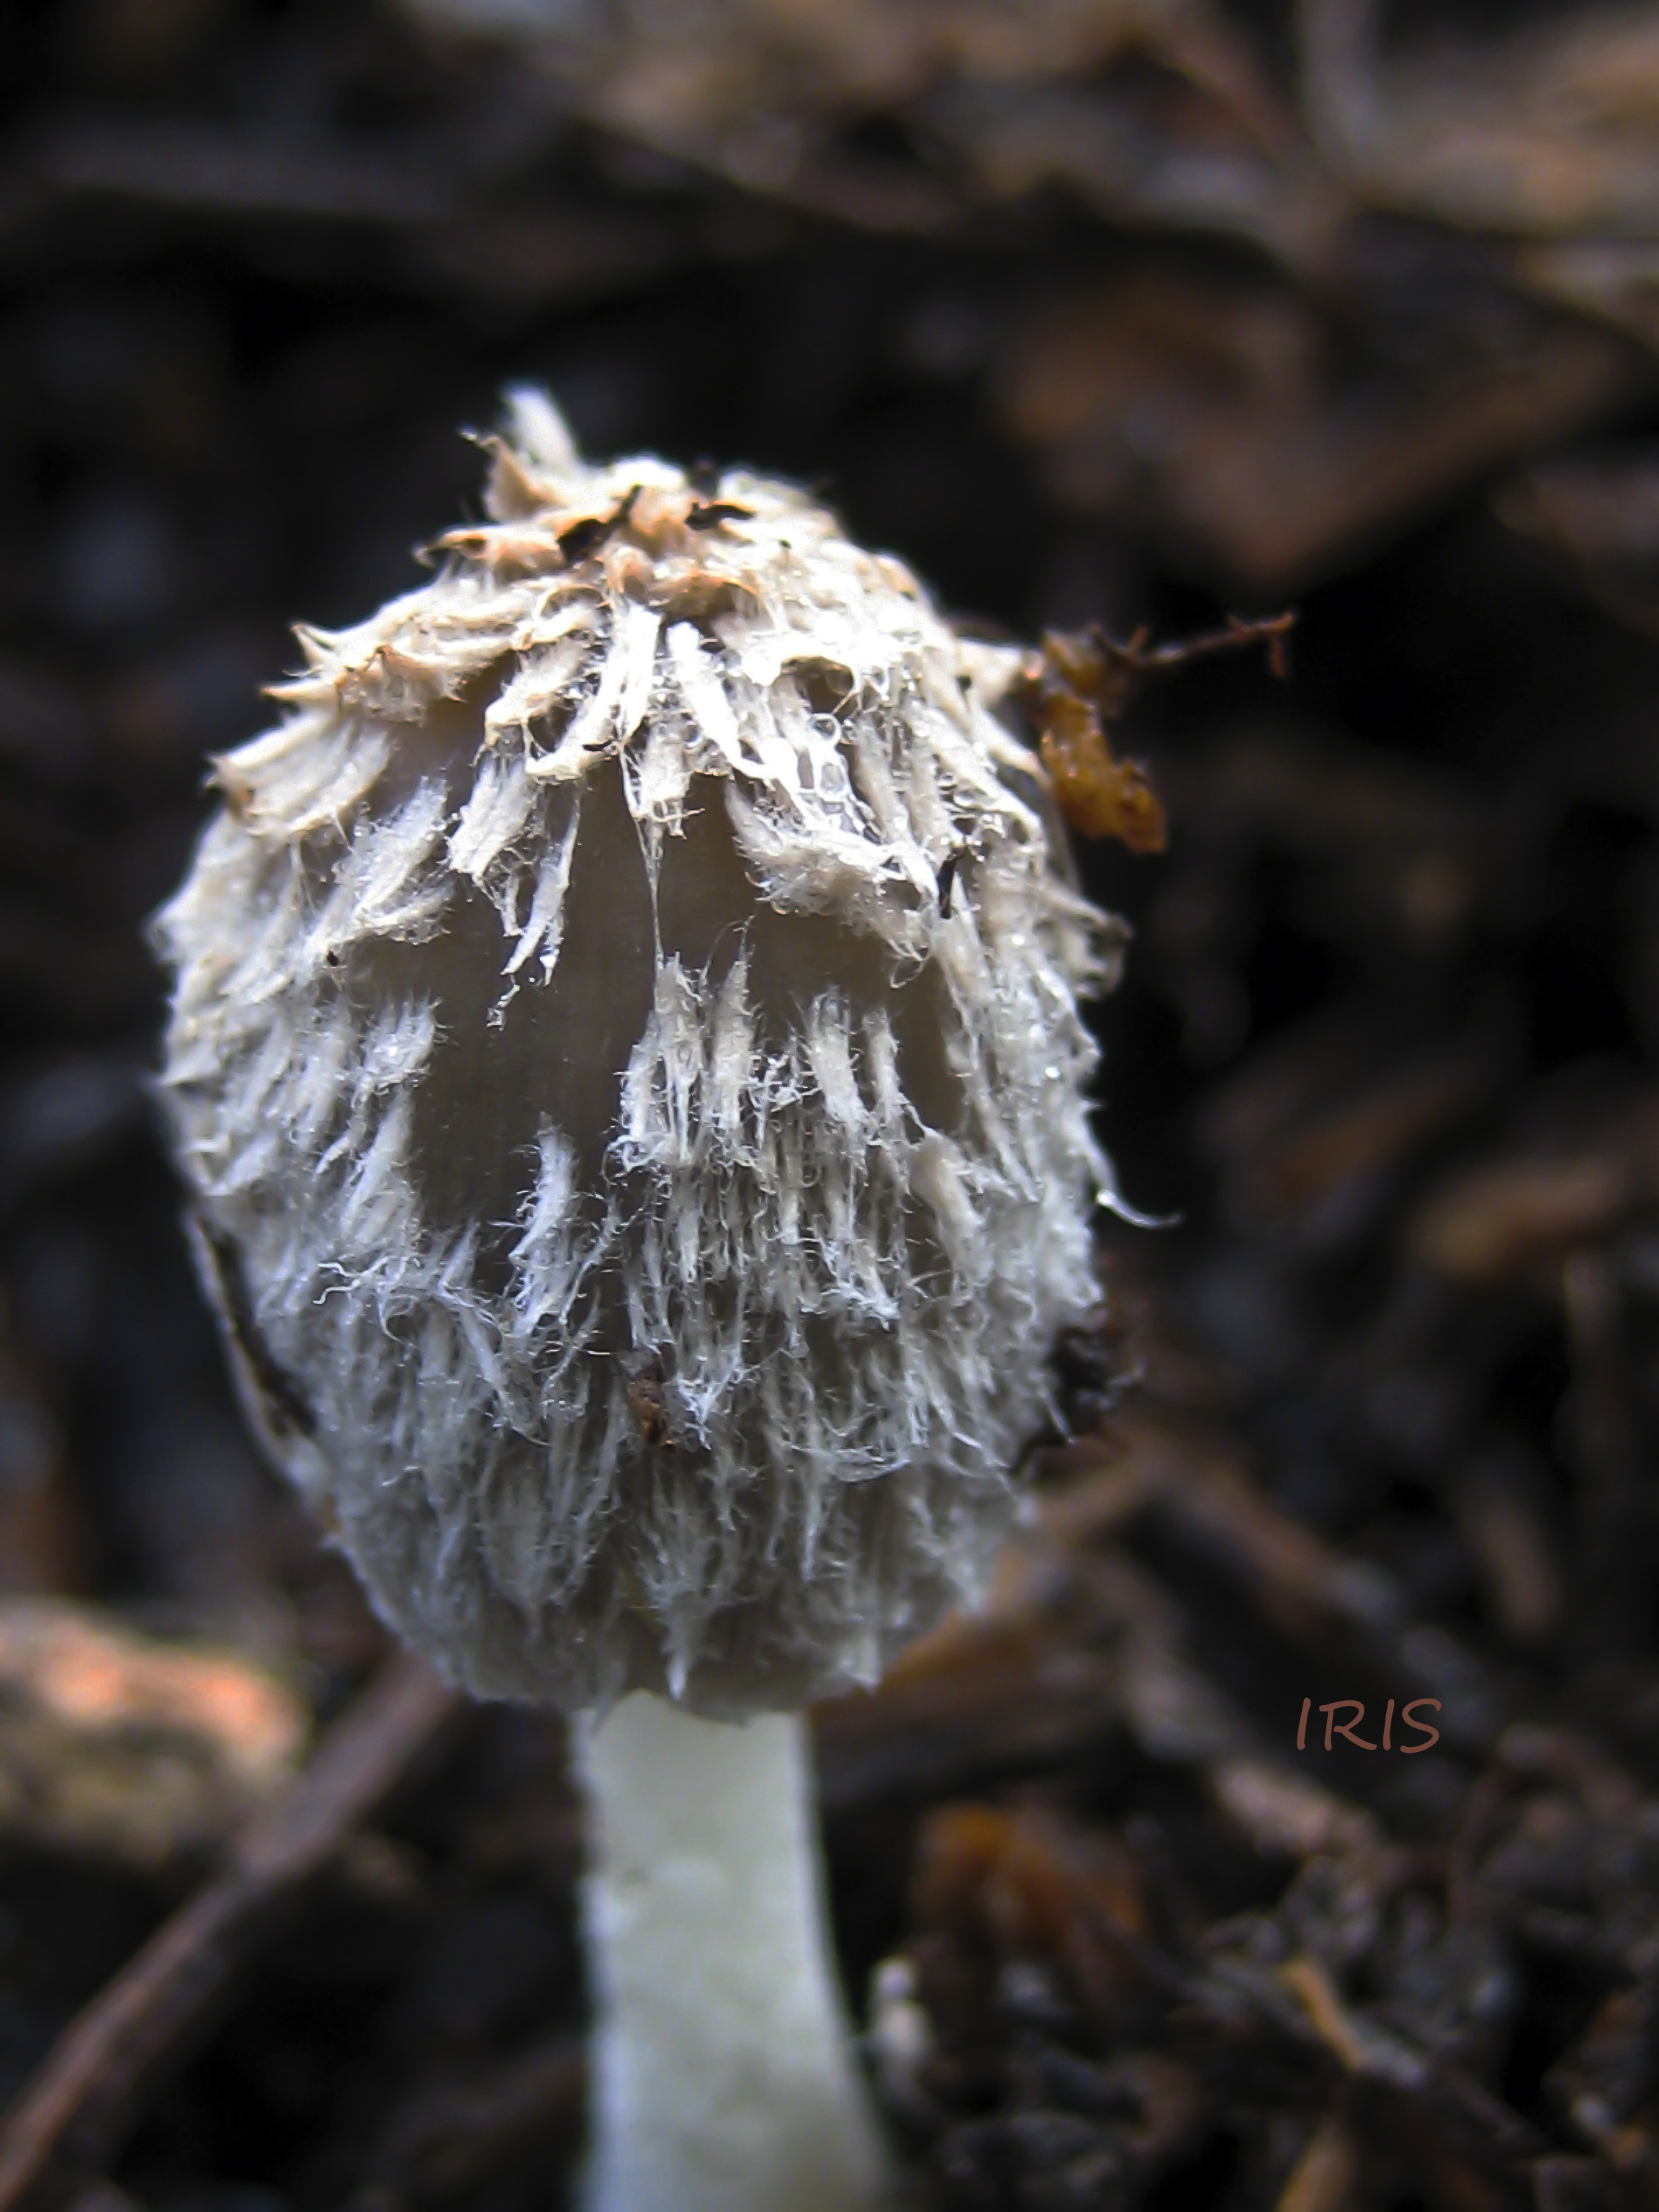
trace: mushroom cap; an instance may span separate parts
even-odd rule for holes
[[[1033,759],[997,716],[1022,657],[957,637],[898,562],[862,550],[801,490],[736,471],[699,483],[654,457],[586,465],[544,396],[520,392],[492,453],[486,522],[443,540],[435,578],[349,632],[299,633],[307,661],[276,727],[216,763],[224,803],[155,931],[177,976],[161,1086],[203,1267],[248,1410],[270,1451],[351,1557],[381,1615],[473,1692],[590,1707],[650,1687],[717,1717],[788,1705],[878,1677],[895,1650],[981,1589],[1014,1507],[1019,1449],[1044,1417],[1048,1348],[1096,1303],[1089,1216],[1109,1176],[1087,1121],[1094,1050],[1077,1001],[1107,979],[1116,937],[1073,885]]]

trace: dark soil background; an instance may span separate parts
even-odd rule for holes
[[[1091,625],[1168,640],[1295,605],[1289,680],[1244,652],[1145,681],[1112,737],[1149,767],[1170,818],[1168,852],[1079,851],[1091,888],[1134,925],[1125,985],[1100,1011],[1103,1121],[1129,1205],[1165,1225],[1110,1229],[1101,1330],[1055,1350],[1070,1433],[1035,1453],[1041,1508],[992,1610],[915,1651],[881,1692],[818,1717],[827,1842],[847,1985],[920,2204],[963,2208],[1583,2212],[1659,2204],[1659,68],[1653,9],[1269,0],[976,7],[969,0],[587,0],[507,13],[430,0],[14,0],[0,22],[0,2203],[106,2212],[513,2212],[564,2203],[580,2133],[580,1823],[548,1719],[455,1708],[408,1674],[240,1430],[190,1272],[146,1091],[163,997],[143,934],[205,818],[204,759],[262,727],[295,619],[345,623],[419,579],[414,550],[477,506],[482,465],[459,426],[489,427],[505,383],[544,380],[589,448],[739,459],[821,484],[857,537],[898,550],[955,610],[1019,637]],[[280,1819],[313,1733],[308,1841]],[[183,1911],[174,1969],[136,1954]]]

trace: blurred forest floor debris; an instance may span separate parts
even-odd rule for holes
[[[836,1926],[851,1997],[920,2204],[950,2212],[1602,2212],[1659,2205],[1659,9],[1545,0],[62,0],[0,23],[0,2204],[118,2212],[536,2212],[567,2203],[581,2112],[580,1829],[556,1723],[511,1710],[459,1711],[398,1668],[345,1573],[250,1453],[192,1287],[143,1093],[161,1003],[142,933],[203,819],[202,757],[254,732],[295,617],[348,621],[414,580],[410,558],[477,495],[458,422],[487,423],[504,381],[545,376],[590,446],[738,456],[826,483],[851,523],[1003,631],[1188,636],[1297,600],[1289,686],[1240,654],[1138,686],[1111,744],[1147,766],[1169,850],[1083,849],[1090,887],[1135,926],[1124,988],[1103,1010],[1103,1125],[1130,1203],[1171,1225],[1104,1235],[1107,1321],[1058,1347],[1059,1431],[1037,1453],[1037,1506],[983,1615],[951,1624],[817,1730]]]
[[[1459,29],[1443,19],[1394,38],[1381,0],[1303,0],[1290,21],[1202,0],[1039,0],[1018,10],[975,0],[608,0],[576,10],[557,0],[403,0],[438,35],[527,52],[553,113],[586,118],[738,186],[876,234],[1016,239],[1059,202],[1141,239],[1234,240],[1255,250],[1224,276],[1151,250],[1070,285],[1010,332],[994,380],[1006,429],[1036,449],[1058,503],[1122,514],[1245,585],[1271,591],[1306,581],[1456,483],[1600,419],[1636,386],[1649,383],[1659,335],[1659,27],[1650,7],[1580,6],[1523,25]]]

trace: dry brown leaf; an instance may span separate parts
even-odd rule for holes
[[[290,1774],[306,1733],[308,1717],[299,1699],[270,1674],[237,1654],[170,1645],[137,1635],[94,1608],[42,1598],[0,1603],[0,1833],[149,1869],[221,1844]]]

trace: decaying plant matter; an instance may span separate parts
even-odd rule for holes
[[[1097,629],[1080,635],[1046,633],[1031,684],[1041,757],[1053,782],[1055,802],[1066,823],[1085,838],[1115,837],[1135,854],[1162,852],[1168,840],[1165,816],[1142,764],[1115,758],[1106,732],[1108,725],[1122,716],[1136,678],[1261,641],[1267,645],[1273,672],[1282,678],[1286,672],[1284,641],[1295,619],[1288,614],[1250,623],[1233,617],[1224,629],[1207,636],[1148,650],[1145,629],[1121,644]]]
[[[1009,9],[811,0],[607,0],[578,13],[539,1],[405,0],[406,11],[453,50],[528,58],[532,98],[790,206],[880,235],[998,234],[1052,195],[1127,232],[1191,242],[1153,268],[1131,262],[1059,287],[999,347],[997,390],[1007,426],[1039,453],[1061,501],[1153,526],[1182,558],[1275,594],[1330,570],[1355,541],[1389,532],[1484,471],[1595,424],[1641,383],[1659,335],[1659,167],[1652,158],[1659,89],[1650,10],[1610,1],[1507,27],[1497,18],[1422,29],[1377,0],[1311,0],[1250,14],[1214,0],[1096,0]],[[1203,248],[1218,240],[1251,249],[1228,265]]]

